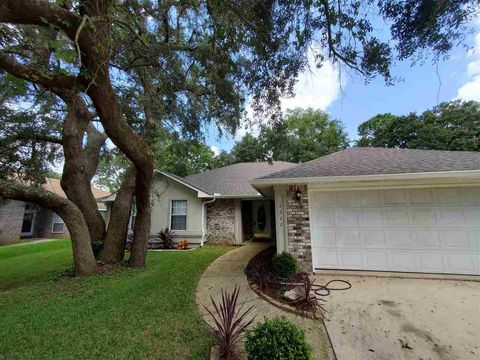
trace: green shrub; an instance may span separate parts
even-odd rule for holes
[[[279,317],[272,319],[267,319],[262,323],[257,324],[252,330],[247,330],[246,337],[245,348],[248,356],[248,360],[307,360],[311,359],[311,350],[305,339],[305,333],[283,317]]]
[[[102,241],[97,240],[91,243],[93,252],[95,257],[97,258],[98,257],[100,253],[103,248],[104,244]]]
[[[285,252],[280,253],[282,254],[276,254],[272,261],[274,273],[278,276],[284,278],[289,278],[293,276],[298,272],[299,268],[298,262],[292,254]]]

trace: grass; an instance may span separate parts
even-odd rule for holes
[[[0,247],[0,359],[144,359],[204,359],[211,342],[208,331],[195,306],[195,289],[202,272],[216,258],[232,248],[227,246],[210,246],[189,252],[153,252],[148,254],[148,265],[146,269],[122,269],[92,278],[82,279],[73,279],[61,274],[72,268],[71,245],[67,239],[47,243]]]

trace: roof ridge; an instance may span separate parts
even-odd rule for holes
[[[480,151],[470,150],[453,150],[431,149],[423,149],[409,148],[389,147],[369,146],[354,146],[352,147],[344,150],[353,149],[374,149],[385,150],[406,151],[431,152],[453,153],[477,153]]]
[[[469,170],[480,171],[480,151],[456,151],[434,150],[387,148],[353,147],[321,157],[295,167],[259,177],[256,179],[283,178],[319,177],[326,176],[345,176],[391,174],[430,172],[443,172]]]

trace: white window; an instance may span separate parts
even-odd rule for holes
[[[64,226],[64,222],[61,217],[54,213],[53,217],[52,226],[52,233],[63,233]]]
[[[187,200],[171,200],[171,219],[170,224],[171,222],[170,230],[187,230]]]
[[[136,205],[134,204],[133,203],[131,211],[129,224],[128,226],[128,230],[133,231],[135,223],[136,217],[136,213],[137,213],[136,209]]]

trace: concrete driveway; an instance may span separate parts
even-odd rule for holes
[[[317,283],[324,284],[333,278],[341,278],[349,281],[352,285],[351,290],[333,292],[326,300],[327,317],[329,318],[325,323],[338,360],[370,359],[413,359],[417,360],[438,359],[442,360],[459,359],[480,359],[480,282],[451,280],[411,279],[352,276],[326,276],[316,275]]]

